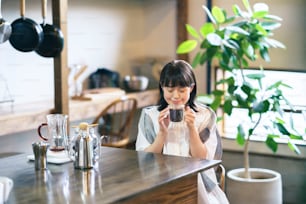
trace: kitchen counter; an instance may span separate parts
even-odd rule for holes
[[[157,89],[139,92],[127,93],[123,90],[118,88],[100,88],[102,89],[89,90],[85,91],[85,97],[92,99],[90,100],[74,100],[70,99],[69,104],[69,120],[74,121],[91,118],[96,116],[98,112],[97,111],[101,110],[109,104],[113,99],[124,96],[135,97],[138,103],[137,107],[140,108],[150,105],[156,104],[159,99],[159,93]],[[15,105],[12,112],[8,111],[0,113],[0,122],[1,126],[0,131],[0,136],[17,132],[20,132],[28,130],[36,129],[41,123],[46,121],[45,116],[53,112],[53,101],[45,101],[41,102],[37,102],[29,104]]]
[[[0,175],[8,177],[12,179],[14,183],[13,189],[9,197],[7,204],[40,203],[143,203],[197,203],[197,173],[212,167],[222,162],[218,160],[204,160],[188,157],[181,157],[150,153],[116,148],[102,147],[102,152],[100,160],[93,169],[87,170],[75,170],[72,162],[60,165],[48,164],[48,171],[35,171],[34,166],[34,162],[28,162],[25,154],[8,157],[0,159],[0,163],[6,164],[0,168]]]

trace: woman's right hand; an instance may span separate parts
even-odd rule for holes
[[[160,132],[163,133],[167,133],[169,124],[170,122],[169,112],[169,108],[168,107],[166,108],[160,112],[158,119],[159,124],[160,128]]]

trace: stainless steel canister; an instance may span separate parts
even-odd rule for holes
[[[50,145],[49,143],[43,142],[34,142],[33,144],[32,142],[33,154],[34,152],[35,168],[37,170],[43,170],[47,169],[47,151]]]

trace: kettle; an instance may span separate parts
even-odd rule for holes
[[[100,144],[101,146],[100,140],[94,133],[94,129],[92,128],[98,124],[93,124],[89,125],[88,123],[84,122],[83,122],[73,128],[75,128],[75,135],[72,140],[70,146],[69,150],[69,154],[71,158],[74,162],[74,167],[77,169],[90,169],[94,167],[95,163],[99,158],[100,152]]]

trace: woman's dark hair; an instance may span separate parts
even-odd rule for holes
[[[164,95],[162,87],[177,87],[175,86],[184,87],[193,87],[193,89],[191,93],[190,92],[190,97],[186,105],[190,106],[195,112],[196,110],[194,101],[196,96],[197,88],[195,76],[192,69],[191,65],[186,62],[187,61],[181,60],[175,60],[166,64],[161,71],[159,84],[160,98],[158,105],[159,105],[158,110],[160,111],[167,107],[168,105],[164,98]]]

